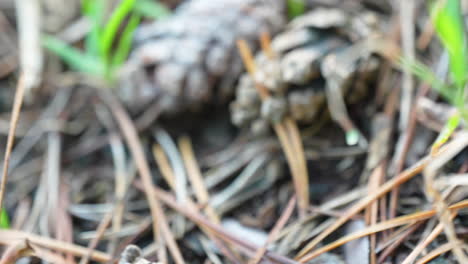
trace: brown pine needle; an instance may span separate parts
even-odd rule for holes
[[[419,162],[404,171],[384,184],[377,190],[375,192],[368,195],[351,207],[344,216],[336,220],[336,222],[332,225],[310,242],[297,254],[295,258],[299,259],[309,252],[325,238],[336,230],[342,225],[362,210],[376,199],[379,198],[396,187],[402,184],[410,179],[422,171],[435,157],[429,155],[420,160]],[[451,149],[456,148],[460,143],[456,141],[452,141],[445,145],[439,152],[440,155]]]
[[[254,253],[259,249],[247,241],[238,239],[237,237],[224,230],[222,226],[215,224],[199,213],[197,206],[190,201],[183,205],[177,202],[174,196],[157,187],[153,187],[155,190],[155,194],[161,202],[165,203],[165,204],[186,217],[202,228],[201,229],[205,228],[209,230],[217,237],[225,241],[235,245],[246,253],[253,256]],[[287,264],[297,264],[297,262],[276,253],[267,251],[265,253],[265,257],[275,262]],[[137,182],[137,187],[142,189],[142,182]]]
[[[269,244],[274,241],[289,219],[293,213],[296,201],[296,197],[292,197],[288,203],[285,209],[280,217],[272,229],[268,236],[267,240],[264,245],[264,246],[258,249],[251,263],[252,264],[257,264],[260,262],[264,255],[267,249],[268,244]]]
[[[175,187],[174,178],[172,174],[172,170],[169,162],[164,152],[159,144],[154,144],[152,149],[153,155],[154,158],[160,170],[163,177],[169,186],[172,190],[175,190]]]
[[[434,180],[438,172],[448,161],[452,159],[468,145],[468,133],[460,132],[451,142],[452,148],[449,149],[444,153],[437,151],[437,154],[431,153],[431,155],[436,155],[431,163],[425,168],[423,173],[426,196],[432,201],[434,207],[437,208],[439,220],[443,225],[447,240],[455,246],[452,251],[456,259],[459,263],[468,263],[468,257],[458,242],[461,240],[457,236],[454,225],[452,221],[450,213],[447,210],[448,205],[446,203],[442,195],[435,186]]]
[[[413,250],[405,259],[402,263],[403,264],[407,264],[414,263],[414,261],[429,244],[439,235],[440,235],[443,230],[443,223],[439,223],[425,239],[413,249]],[[457,214],[453,213],[451,215],[451,219],[453,219],[456,215]]]
[[[261,47],[262,51],[266,54],[268,58],[273,59],[276,57],[276,53],[273,50],[271,46],[271,37],[269,33],[267,32],[262,32],[260,38]]]
[[[369,178],[368,189],[368,193],[370,193],[377,189],[383,180],[384,175],[385,171],[385,162],[381,162],[373,171]],[[369,205],[366,211],[366,221],[367,225],[374,225],[378,222],[377,216],[378,218],[378,199]],[[377,238],[374,233],[370,238],[370,264],[377,264],[377,258],[375,249],[376,249]]]
[[[253,80],[255,80],[255,78],[254,78],[257,68],[254,61],[252,53],[246,41],[242,39],[237,41],[237,45],[244,64],[248,73],[249,73]],[[255,84],[255,86],[262,100],[268,98],[269,94],[268,90],[264,86]]]
[[[299,208],[301,208],[300,214],[304,216],[305,208],[309,208],[309,184],[307,167],[304,150],[299,130],[296,123],[290,118],[287,115],[282,122],[282,126],[284,126],[286,130],[287,138],[289,139],[289,143],[292,147],[292,151],[290,155],[290,164],[298,164],[293,167],[295,167],[296,175],[293,174],[294,178],[298,185],[296,191],[298,192],[299,202]],[[277,54],[273,50],[271,46],[271,35],[267,32],[263,32],[260,37],[261,47],[262,51],[271,59],[277,58]]]
[[[318,256],[324,253],[334,249],[350,241],[373,234],[379,232],[400,226],[402,225],[409,224],[427,219],[434,216],[437,213],[435,209],[426,211],[420,212],[395,218],[387,221],[379,223],[375,225],[348,235],[339,239],[336,241],[321,248],[302,257],[298,261],[301,263],[305,263]],[[468,200],[464,200],[449,207],[449,210],[455,212],[462,209],[468,208]]]
[[[219,224],[220,222],[220,217],[216,213],[213,207],[208,203],[210,198],[208,191],[205,186],[203,180],[200,169],[195,158],[195,157],[190,139],[187,137],[182,137],[179,141],[179,147],[188,173],[188,177],[193,188],[199,204],[206,205],[204,209],[205,213],[214,223]]]
[[[162,207],[160,203],[156,197],[150,169],[145,156],[143,148],[139,139],[137,131],[128,114],[121,104],[109,90],[102,89],[98,89],[101,93],[102,97],[106,102],[107,106],[109,107],[121,130],[129,148],[143,182],[144,189],[149,205],[153,222],[153,234],[156,242],[158,239],[158,234],[161,234],[164,238],[164,240],[167,245],[172,256],[177,264],[184,264],[185,262],[179,248],[171,231]]]
[[[201,171],[196,159],[195,156],[190,138],[186,137],[182,137],[179,142],[179,146],[181,153],[183,157],[189,179],[193,187],[199,205],[204,205],[204,211],[207,216],[212,222],[216,224],[220,224],[221,217],[217,214],[215,210],[209,203],[210,198],[209,193],[204,183]],[[219,239],[207,228],[203,228],[203,230],[208,237],[212,239],[215,243],[226,256],[229,259],[234,263],[238,264],[242,263],[241,258],[231,245],[226,245]]]
[[[200,171],[192,150],[190,140],[186,146],[187,142],[183,143],[179,142],[181,152],[188,174],[189,179],[194,187],[195,194],[200,201],[200,197],[205,202],[199,204],[206,205],[205,210],[205,214],[207,214],[211,221],[218,224],[220,221],[213,208],[207,204],[209,200],[208,192],[204,187]],[[174,171],[168,161],[166,154],[159,145],[154,145],[153,148],[154,157],[164,178],[169,182],[173,182],[175,178]],[[203,227],[199,228],[211,239],[212,239],[215,243],[226,256],[228,258],[234,263],[240,263],[240,262],[234,252],[215,237],[210,230]],[[197,178],[198,176],[201,183],[193,183],[193,178]],[[171,189],[175,192],[175,184],[169,184]],[[192,204],[196,204],[188,197],[188,202]],[[199,176],[193,175],[198,173]],[[186,149],[190,147],[190,151]],[[186,152],[191,151],[191,154]]]
[[[289,140],[292,145],[292,153],[291,157],[296,156],[292,159],[298,163],[297,168],[299,175],[305,175],[307,176],[298,177],[302,180],[307,180],[306,182],[300,182],[304,186],[308,186],[307,166],[306,163],[304,151],[300,134],[299,130],[295,122],[289,117],[285,117],[282,123],[286,130]],[[267,32],[263,32],[260,37],[261,49],[270,59],[274,59],[277,55],[273,50],[271,46],[271,35]],[[302,188],[306,193],[302,193],[298,196],[301,197],[307,195],[308,197],[308,189]]]
[[[309,252],[321,242],[325,238],[339,228],[356,214],[362,210],[375,200],[392,190],[396,187],[404,183],[412,178],[419,173],[421,173],[426,166],[432,161],[433,157],[429,155],[420,160],[420,161],[411,167],[407,169],[395,177],[385,183],[378,189],[373,193],[369,194],[354,205],[348,209],[344,216],[336,220],[336,222],[332,225],[310,242],[297,254],[295,258],[299,259]],[[442,153],[454,146],[454,144],[458,144],[458,142],[450,142],[439,151]]]
[[[298,205],[300,209],[300,215],[304,215],[309,206],[309,182],[306,162],[300,134],[296,124],[290,119],[287,117],[280,123],[273,124],[274,130],[278,137],[286,157],[293,179],[294,184],[298,199]],[[252,53],[245,40],[240,39],[237,43],[243,62],[252,79],[255,80],[254,78],[257,66],[255,64]],[[273,56],[275,55],[270,47],[269,34],[264,34],[262,37],[262,44],[265,53],[269,53]],[[270,95],[266,87],[258,83],[254,84],[262,100],[267,99]]]
[[[91,254],[96,247],[103,235],[112,220],[113,214],[114,213],[110,212],[104,217],[98,226],[97,231],[97,235],[89,242],[88,247],[88,253],[84,256],[82,258],[79,263],[82,264],[86,264],[89,262]]]
[[[424,257],[419,260],[415,263],[418,264],[423,264],[427,263],[440,255],[450,251],[457,247],[462,246],[463,246],[461,243],[455,244],[451,242],[449,242],[447,243],[442,245],[432,251]]]
[[[24,78],[22,74],[18,81],[13,105],[9,131],[7,139],[7,144],[4,157],[3,164],[3,169],[2,176],[0,184],[0,212],[2,209],[4,195],[8,174],[10,158],[14,143],[15,138],[15,134],[20,113],[21,107],[23,102],[25,90]]]
[[[17,259],[30,256],[34,256],[35,254],[34,250],[31,247],[27,240],[22,240],[12,245],[11,245],[4,250],[0,259],[0,264],[4,264],[17,263]]]
[[[274,129],[279,139],[281,145],[286,156],[293,179],[293,183],[298,197],[298,204],[301,211],[301,215],[307,209],[309,204],[308,199],[308,177],[298,177],[302,174],[299,170],[300,165],[298,160],[295,156],[295,151],[292,144],[288,139],[288,132],[285,127],[281,124],[274,124]]]
[[[27,240],[31,245],[35,245],[49,249],[65,253],[69,253],[78,256],[84,256],[88,253],[88,249],[84,247],[50,238],[44,237],[37,235],[17,230],[12,230],[0,229],[0,245],[11,245],[15,244],[19,240]],[[98,251],[93,250],[90,258],[96,261],[103,262],[107,262],[111,261],[112,257],[105,253]]]
[[[296,154],[295,160],[296,160],[298,164],[297,166],[298,174],[296,178],[300,185],[298,191],[300,191],[299,196],[300,197],[299,202],[303,204],[298,207],[302,208],[309,208],[309,179],[305,154],[300,133],[296,123],[290,118],[286,117],[283,121],[288,132],[293,149],[293,153]],[[304,213],[303,209],[300,213]]]
[[[398,238],[383,251],[380,255],[378,261],[378,263],[383,263],[387,257],[391,255],[403,242],[407,241],[408,237],[421,227],[424,223],[424,221],[419,221],[419,222],[409,225],[409,226],[405,231],[400,234]]]

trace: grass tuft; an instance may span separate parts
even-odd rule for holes
[[[107,4],[105,0],[83,0],[81,12],[85,16],[91,21],[91,28],[84,41],[84,50],[82,51],[52,36],[47,35],[43,37],[43,43],[44,47],[61,57],[72,69],[92,75],[110,81],[115,80],[115,72],[126,60],[131,49],[133,35],[143,16],[154,18],[160,18],[165,17],[171,12],[157,1],[150,1],[122,0],[112,12],[108,20],[104,21]]]

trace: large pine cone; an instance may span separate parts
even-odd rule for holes
[[[237,51],[236,44],[237,39],[245,39],[254,46],[262,32],[276,33],[285,23],[284,0],[193,0],[184,3],[178,7],[173,15],[167,19],[142,26],[137,30],[135,40],[135,47],[130,57],[132,63],[140,67],[139,71],[133,72],[134,81],[138,77],[137,84],[121,88],[119,92],[123,100],[128,103],[130,107],[142,107],[158,96],[166,111],[190,107],[199,107],[210,100],[217,101],[233,94],[235,84],[243,69],[242,61]]]
[[[321,113],[326,102],[326,87],[336,87],[350,100],[362,97],[365,93],[369,78],[374,76],[380,61],[371,55],[380,48],[375,45],[378,39],[374,33],[381,30],[381,26],[379,14],[366,10],[359,10],[359,16],[353,16],[354,11],[335,8],[329,8],[317,7],[317,8],[291,21],[284,32],[277,35],[272,41],[272,48],[277,55],[274,59],[268,57],[261,51],[256,56],[257,72],[255,76],[255,82],[262,84],[270,91],[272,97],[262,102],[259,97],[255,88],[254,81],[247,73],[242,75],[236,89],[236,99],[231,105],[231,119],[234,124],[241,127],[246,127],[256,134],[262,134],[268,131],[269,123],[279,121],[287,114],[300,123],[310,123]]]

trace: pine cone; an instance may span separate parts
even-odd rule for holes
[[[134,245],[128,245],[122,253],[118,263],[121,264],[160,264],[160,262],[156,263],[157,262],[151,262],[147,260],[142,257],[142,253],[140,248]]]
[[[262,102],[257,94],[253,80],[247,73],[243,74],[236,89],[236,99],[231,105],[231,119],[234,124],[241,127],[248,127],[254,133],[265,132],[265,124],[276,122],[287,114],[297,121],[304,124],[309,123],[317,117],[326,101],[326,93],[325,86],[336,85],[350,101],[362,98],[365,93],[369,79],[378,68],[379,60],[371,55],[379,48],[372,44],[375,39],[374,34],[380,26],[378,14],[370,11],[359,11],[360,17],[353,17],[351,12],[336,8],[323,8],[319,7],[290,22],[285,31],[273,38],[272,47],[277,56],[269,59],[263,52],[259,52],[255,58],[258,70],[254,77],[255,81],[266,87],[270,92],[271,98]]]
[[[131,106],[141,107],[158,96],[162,97],[161,103],[165,105],[166,111],[189,107],[198,107],[211,100],[221,101],[234,93],[234,87],[243,69],[243,65],[235,44],[237,39],[245,39],[254,46],[261,32],[265,31],[273,34],[281,29],[285,22],[283,0],[194,0],[181,4],[172,16],[165,20],[141,26],[136,32],[134,49],[130,57],[131,64],[140,66],[140,70],[133,73],[134,79],[139,78],[136,87],[132,85],[123,88],[119,91],[123,100]]]

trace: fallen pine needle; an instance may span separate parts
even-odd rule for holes
[[[288,117],[285,117],[281,122],[272,124],[278,137],[287,160],[293,179],[295,190],[297,195],[299,211],[300,215],[304,215],[309,206],[309,183],[307,167],[302,143],[299,131],[294,121]],[[241,55],[244,64],[253,81],[257,69],[250,49],[248,46],[246,41],[241,39],[237,43],[238,49]],[[261,40],[262,47],[265,53],[270,55],[270,57],[275,57],[270,46],[270,40],[268,34],[263,34]],[[259,83],[255,82],[256,89],[262,100],[268,99],[270,95],[266,87]]]
[[[8,132],[7,143],[3,163],[3,167],[2,176],[0,184],[0,212],[2,209],[4,195],[8,174],[10,158],[14,143],[15,137],[15,133],[17,126],[18,121],[20,112],[24,97],[25,90],[24,77],[21,75],[18,81],[16,90],[10,123],[9,134]]]
[[[423,171],[424,168],[435,158],[430,155],[420,160],[420,161],[385,183],[373,193],[369,194],[348,209],[344,216],[336,220],[333,224],[311,241],[296,255],[295,259],[300,259],[314,248],[325,238],[335,231],[355,215],[365,208],[371,203],[396,187],[404,183]],[[439,153],[443,153],[450,148],[459,143],[452,141],[442,148]]]
[[[302,257],[298,261],[301,263],[305,263],[318,256],[324,253],[334,249],[350,241],[373,234],[379,232],[400,226],[402,225],[409,224],[427,219],[437,214],[436,210],[427,210],[429,211],[420,212],[395,218],[384,222],[379,223],[341,238],[336,241],[321,248]],[[464,200],[449,207],[449,211],[457,211],[463,209],[468,208],[468,200]]]
[[[416,264],[423,264],[427,263],[440,255],[452,250],[457,247],[462,246],[463,246],[462,243],[455,244],[450,242],[447,243],[442,245],[437,248],[416,262]]]
[[[84,256],[88,254],[88,249],[84,247],[62,241],[33,234],[22,231],[16,230],[8,230],[0,229],[0,245],[11,245],[18,242],[20,240],[27,240],[31,244],[37,245],[42,247],[66,253],[70,253],[76,256]],[[105,253],[99,251],[93,250],[90,256],[90,258],[96,261],[103,262],[109,262],[112,258],[111,256]]]
[[[225,241],[236,245],[245,252],[252,256],[258,249],[258,248],[247,241],[240,239],[224,230],[222,226],[215,224],[199,213],[197,206],[189,201],[183,205],[177,202],[174,196],[155,186],[155,194],[161,202],[165,203],[168,206],[186,217],[202,228],[206,228],[219,238]],[[275,262],[287,264],[297,264],[297,262],[288,258],[272,252],[267,251],[265,254],[266,258],[273,260]],[[143,189],[142,182],[137,182],[136,186],[141,189]]]
[[[425,239],[413,249],[413,250],[405,259],[402,263],[403,264],[407,264],[414,263],[414,261],[423,250],[443,231],[443,223],[439,223]],[[453,219],[456,215],[455,213],[452,213],[451,218]]]
[[[274,241],[287,222],[291,216],[294,210],[294,206],[296,202],[296,198],[292,197],[288,203],[285,210],[284,211],[272,229],[268,236],[267,240],[263,246],[257,250],[256,254],[255,254],[251,264],[258,264],[261,260],[265,253],[267,249],[268,244],[269,244]]]
[[[178,264],[184,264],[185,262],[179,248],[171,231],[162,207],[154,193],[154,186],[152,181],[151,172],[145,156],[144,151],[138,136],[137,131],[128,114],[119,101],[108,90],[102,89],[98,89],[101,93],[102,97],[110,109],[120,128],[127,143],[133,157],[143,183],[144,189],[150,208],[151,214],[153,221],[153,234],[156,241],[160,241],[157,236],[161,233],[165,241],[174,260]]]

